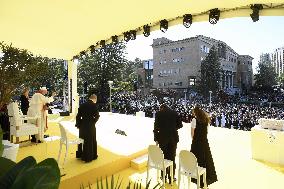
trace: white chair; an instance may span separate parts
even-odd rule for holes
[[[59,123],[60,132],[61,134],[60,143],[60,147],[59,152],[58,159],[57,161],[59,165],[60,156],[61,156],[62,145],[65,145],[66,146],[65,159],[64,157],[63,167],[66,161],[67,156],[69,147],[70,145],[83,144],[84,142],[84,140],[80,138],[77,138],[72,140],[68,139],[66,130],[62,124],[63,123]]]
[[[200,189],[200,176],[204,175],[203,176],[204,188],[207,189],[206,174],[206,168],[200,167],[198,166],[197,159],[193,153],[186,150],[181,150],[179,156],[179,160],[178,179],[178,188],[180,188],[181,176],[183,175],[187,177],[188,179],[188,188],[190,188],[191,178],[193,178],[197,179],[197,189]]]
[[[25,121],[30,120],[37,120],[33,122],[39,123],[38,122],[40,118],[38,117],[29,117],[21,115],[18,105],[16,102],[13,102],[8,105],[8,113],[10,125],[10,134],[12,144],[13,142],[13,136],[17,137],[16,138],[16,143],[19,143],[19,137],[22,136],[29,136],[30,138],[30,135],[38,134],[39,132],[39,128],[37,124],[27,123],[25,123]]]
[[[171,183],[174,183],[172,182],[173,176],[173,161],[165,159],[162,151],[158,146],[154,145],[149,145],[148,149],[148,153],[147,172],[147,177],[146,182],[148,183],[149,176],[149,172],[151,168],[157,169],[157,181],[159,181],[159,170],[164,172],[162,173],[164,174],[162,179],[163,183],[163,187],[165,187],[165,180],[166,168],[170,167],[171,179]]]

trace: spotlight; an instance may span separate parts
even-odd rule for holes
[[[124,35],[124,40],[127,42],[131,40],[131,36],[130,32],[129,33],[128,31],[123,33]]]
[[[190,14],[185,14],[183,17],[183,25],[187,28],[189,28],[191,26],[192,22],[192,15]]]
[[[250,7],[253,11],[251,15],[250,13],[250,17],[252,18],[253,22],[255,22],[259,20],[259,11],[264,8],[263,7],[261,4],[253,4],[255,5],[251,5]]]
[[[131,30],[129,31],[131,38],[131,40],[135,40],[136,38],[136,31],[135,30]]]
[[[147,23],[147,25],[144,25],[143,28],[143,33],[145,37],[148,37],[150,34],[150,27]]]
[[[80,56],[85,56],[86,54],[86,52],[85,51],[81,51],[80,54]]]
[[[114,44],[118,43],[118,36],[116,35],[111,37],[112,39],[112,43],[116,43]]]
[[[161,20],[160,23],[160,30],[165,33],[167,31],[168,27],[168,22],[165,18],[164,20]]]
[[[105,40],[101,40],[100,43],[99,43],[102,48],[104,48],[106,44],[105,45]]]
[[[219,20],[220,14],[220,10],[217,9],[219,8],[214,8],[216,9],[211,9],[209,15],[209,22],[212,24],[216,24]]]
[[[95,47],[96,46],[92,45],[89,47],[91,53],[94,53],[95,51]]]

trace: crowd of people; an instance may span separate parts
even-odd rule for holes
[[[156,113],[159,109],[160,104],[165,103],[170,107],[177,112],[184,122],[191,122],[192,116],[192,110],[195,105],[198,104],[202,107],[202,109],[210,114],[210,125],[218,127],[231,128],[243,130],[250,130],[254,125],[258,124],[258,119],[265,118],[284,119],[284,107],[275,107],[268,104],[265,106],[260,103],[254,104],[243,103],[243,101],[239,101],[237,102],[233,101],[224,103],[207,103],[203,102],[201,98],[196,98],[193,100],[188,100],[186,101],[182,98],[176,100],[173,98],[165,97],[160,99],[156,96],[152,94],[144,96],[144,97],[136,95],[135,93],[124,93],[122,94],[117,94],[114,96],[112,98],[113,105],[112,106],[114,112],[125,114],[135,115],[136,112],[141,111],[145,112],[145,117],[155,117]],[[253,99],[253,95],[247,96],[243,96],[240,98],[248,98],[251,100],[257,100],[262,103],[264,99],[270,99],[267,94],[261,96],[257,95]],[[275,96],[274,94],[273,99],[280,99],[283,97],[281,95]]]

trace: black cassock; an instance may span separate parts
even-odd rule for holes
[[[80,158],[84,161],[89,162],[98,158],[97,152],[96,130],[96,129],[95,125],[99,118],[100,117],[99,112],[97,106],[93,101],[89,100],[88,101],[79,106],[77,117],[76,115],[76,127],[79,128],[79,137],[83,139],[84,139],[83,150],[82,148],[82,144],[78,145],[78,149],[76,153],[76,158]]]

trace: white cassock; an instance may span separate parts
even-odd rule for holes
[[[43,107],[46,103],[50,103],[50,102],[54,101],[53,97],[46,97],[40,93],[35,93],[32,97],[30,101],[28,110],[27,115],[29,117],[31,117],[38,116],[39,118],[37,122],[39,129],[39,134],[35,135],[36,139],[42,141],[44,138],[44,133],[47,128],[47,110],[44,110]]]

